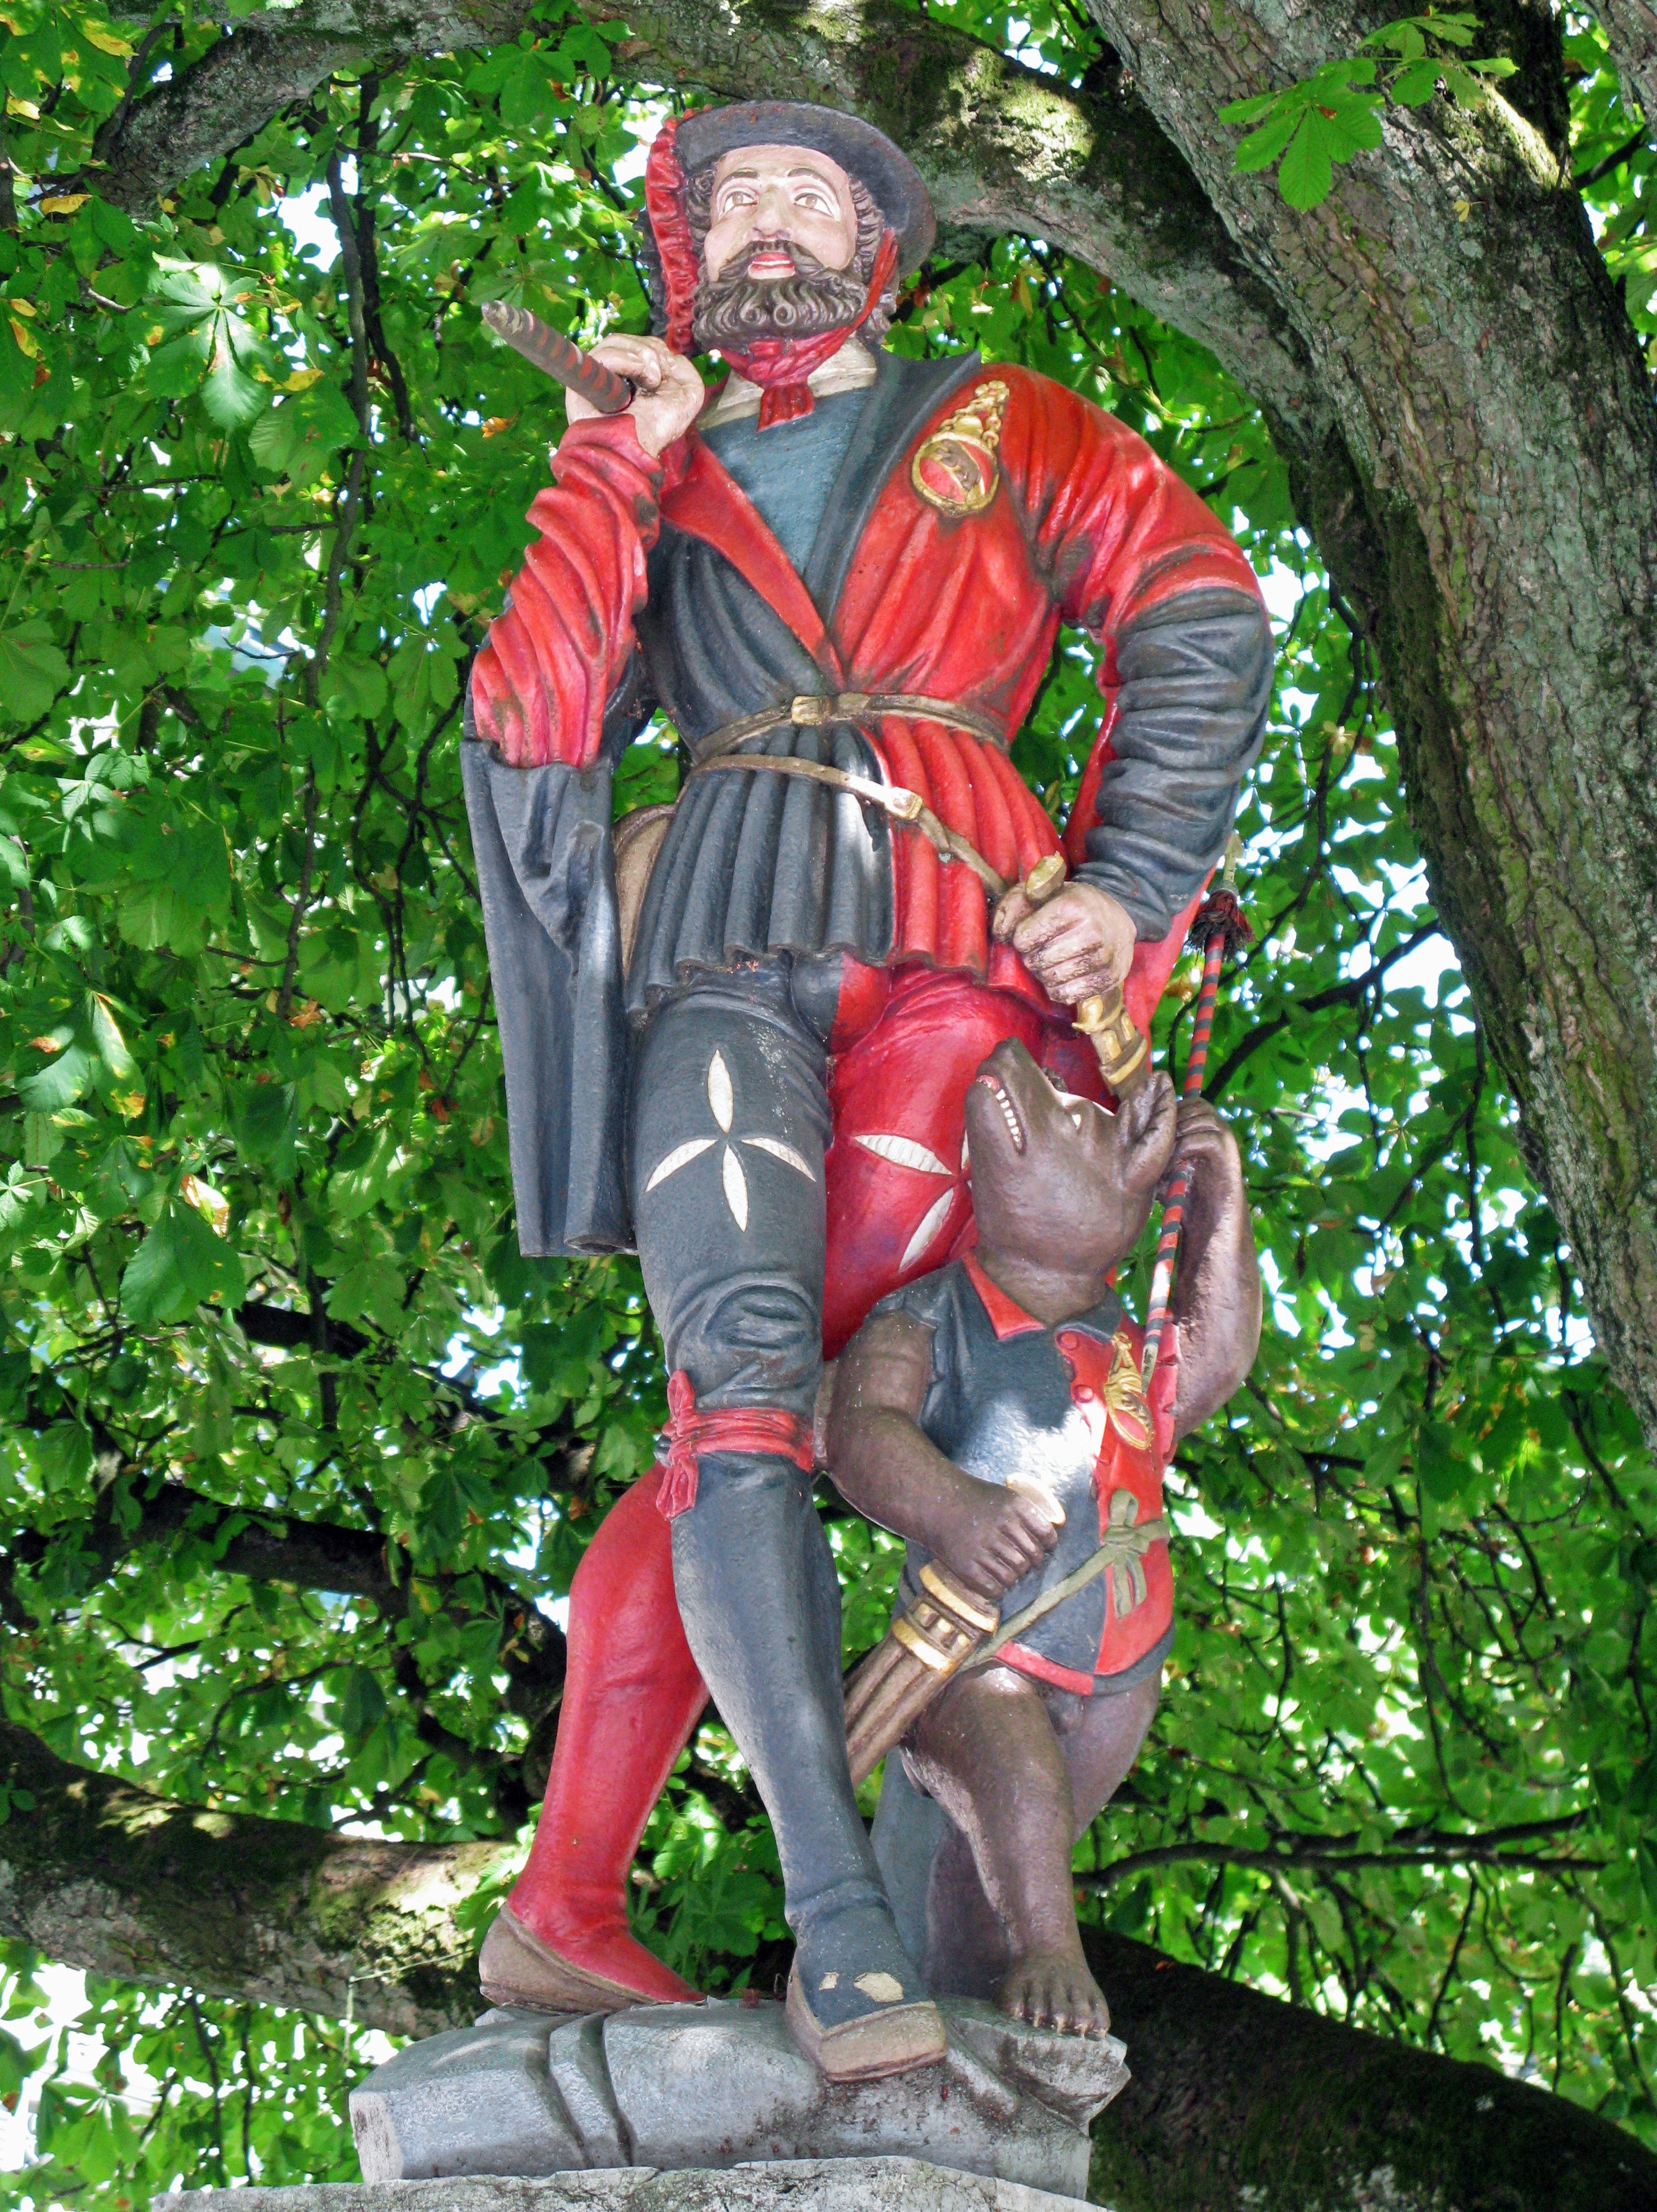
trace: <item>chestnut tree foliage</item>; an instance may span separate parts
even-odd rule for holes
[[[634,231],[642,142],[694,85],[640,73],[621,22],[544,0],[495,43],[334,70],[149,204],[128,207],[95,162],[94,139],[244,24],[5,0],[0,439],[0,1692],[9,1727],[177,1803],[434,1845],[499,1844],[457,1926],[456,1975],[525,1849],[555,1736],[563,1651],[555,1607],[605,1505],[651,1461],[665,1378],[634,1262],[525,1262],[515,1248],[499,1058],[457,765],[461,694],[563,422],[558,392],[483,331],[485,300],[519,302],[582,340],[646,325]],[[1429,904],[1372,648],[1326,580],[1255,401],[1204,351],[1041,238],[947,232],[898,313],[897,350],[1026,362],[1128,421],[1235,529],[1266,584],[1281,644],[1268,746],[1241,816],[1253,943],[1230,975],[1207,1081],[1241,1139],[1272,1298],[1255,1375],[1172,1472],[1180,1632],[1151,1741],[1076,1862],[1083,1918],[1359,2027],[1522,2075],[1656,2143],[1657,1484],[1581,1310],[1569,1252],[1517,1153],[1514,1110]],[[0,2095],[38,2105],[37,2164],[0,2179],[0,2203],[130,2207],[170,2184],[356,2177],[343,2105],[385,2005],[365,1979],[343,2019],[271,2009],[224,1987],[89,1979],[76,2051],[39,2010],[39,1964],[97,1954],[71,1911],[11,1914],[4,1882]],[[645,1940],[707,1988],[771,1987],[787,1957],[774,1849],[744,1768],[711,1715],[652,1820],[634,1880]],[[1569,18],[1574,163],[1635,327],[1654,331],[1653,159],[1590,18]],[[1062,818],[1099,715],[1089,641],[1068,635],[1013,757]],[[929,14],[1073,84],[1099,63],[1100,35],[1066,5],[962,3]],[[824,1490],[853,1659],[882,1631],[897,1558]],[[629,756],[618,806],[671,798],[679,770],[673,732],[657,726]],[[1187,963],[1164,1008],[1157,1043],[1179,1066],[1197,971]],[[49,1807],[0,1773],[0,1852]]]

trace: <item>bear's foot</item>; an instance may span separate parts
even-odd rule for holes
[[[1001,1983],[996,1996],[1000,2009],[1034,2026],[1100,2039],[1109,2033],[1110,2015],[1108,2003],[1078,1948],[1074,1951],[1031,1952],[1017,1960]]]

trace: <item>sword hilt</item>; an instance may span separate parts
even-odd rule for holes
[[[1119,1100],[1139,1090],[1150,1073],[1149,1043],[1127,1013],[1121,988],[1114,983],[1102,992],[1089,994],[1073,1009],[1073,1025],[1089,1038],[1097,1055],[1104,1084]],[[1039,908],[1058,895],[1067,881],[1067,867],[1063,854],[1054,853],[1037,862],[1021,885],[1030,906]]]

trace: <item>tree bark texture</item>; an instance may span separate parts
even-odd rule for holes
[[[1646,2212],[1657,2199],[1657,2159],[1616,2127],[1569,2103],[1493,2072],[1392,2044],[1167,1959],[1127,1938],[1092,1938],[1093,1966],[1108,1994],[1136,2077],[1096,2125],[1092,2195],[1124,2212],[1236,2212],[1251,2203],[1287,2212]],[[222,1810],[180,1806],[60,1759],[22,1728],[0,1721],[0,1785],[35,1800],[0,1826],[0,1936],[32,1943],[58,1961],[100,1973],[185,1985],[225,1998],[304,2008],[412,2036],[469,2022],[480,2008],[473,1954],[479,1931],[462,1932],[455,1911],[501,1856],[497,1843],[420,1846],[358,1839]]]
[[[1603,0],[1597,12],[1606,33],[1624,94],[1638,102],[1648,121],[1657,116],[1657,10],[1646,0]]]
[[[470,2021],[479,2008],[470,1941],[458,1929],[453,1913],[501,1856],[494,1842],[428,1847],[355,1839],[287,1822],[171,1803],[118,1779],[70,1765],[21,1727],[0,1720],[0,1784],[35,1801],[0,1826],[0,1936],[32,1943],[53,1960],[105,1975],[187,1985],[216,1996],[351,2016],[401,2035],[425,2035]]]

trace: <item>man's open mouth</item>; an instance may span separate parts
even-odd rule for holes
[[[974,1078],[974,1086],[986,1088],[994,1099],[1008,1129],[1015,1151],[1022,1155],[1025,1149],[1025,1134],[1023,1124],[1009,1093],[994,1075],[981,1073]]]

